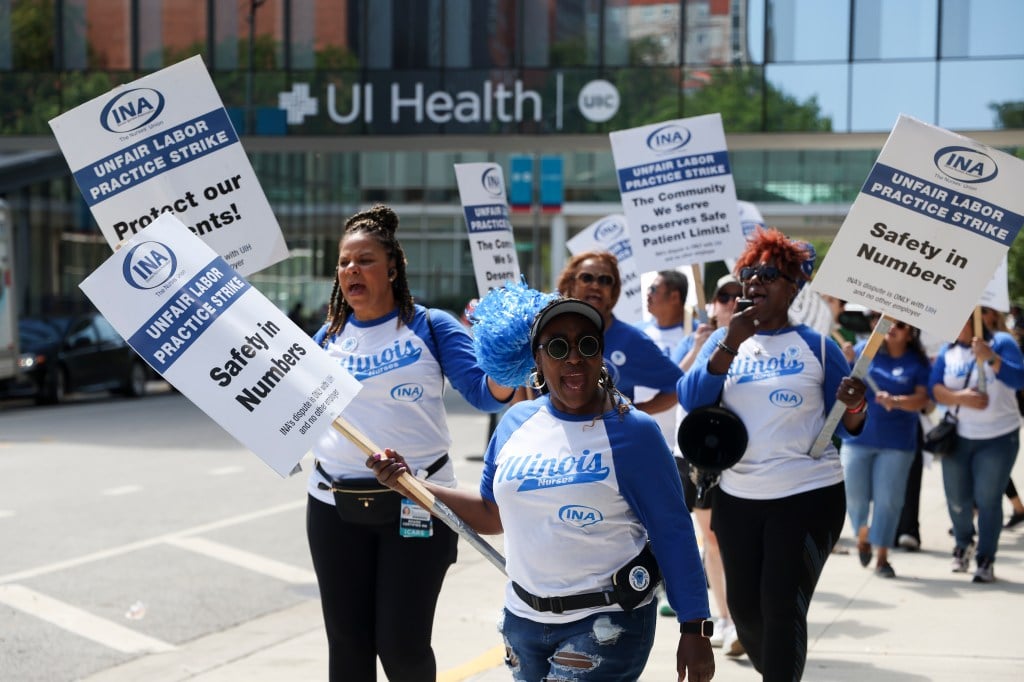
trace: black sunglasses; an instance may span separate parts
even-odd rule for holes
[[[756,267],[745,267],[740,270],[739,279],[743,282],[748,282],[756,276],[764,284],[770,284],[775,281],[780,277],[795,284],[796,280],[788,276],[775,266],[767,265],[760,265]]]
[[[544,349],[551,358],[559,361],[564,360],[569,356],[570,350],[570,345],[567,339],[560,337],[551,338],[547,343],[538,344],[537,349]],[[576,347],[580,356],[584,358],[591,358],[598,354],[600,350],[600,342],[597,337],[590,335],[586,335],[577,339]]]
[[[581,272],[576,274],[576,279],[582,283],[588,285],[593,283],[596,281],[600,286],[607,287],[613,286],[615,280],[611,275],[605,274],[595,275],[588,272]]]
[[[716,298],[717,302],[721,304],[727,304],[733,300],[742,297],[742,292],[735,293],[723,292],[725,291],[717,293]]]

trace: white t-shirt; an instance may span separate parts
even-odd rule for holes
[[[686,335],[686,329],[682,324],[669,327],[659,327],[656,322],[652,321],[639,328],[650,337],[668,358]],[[650,416],[652,416],[658,424],[670,448],[675,447],[677,426],[676,409],[671,408]],[[652,398],[657,394],[656,390],[646,387],[636,387],[634,398],[635,402],[643,402]]]

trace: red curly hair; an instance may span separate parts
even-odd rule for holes
[[[767,262],[772,262],[786,275],[798,283],[809,280],[801,266],[809,255],[803,243],[791,240],[775,228],[762,228],[758,227],[752,237],[749,237],[747,246],[736,262],[735,271],[737,275],[745,267],[752,267]]]

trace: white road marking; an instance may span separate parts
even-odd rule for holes
[[[209,475],[220,476],[224,476],[243,472],[245,468],[235,465],[217,468],[209,471]]]
[[[101,494],[109,496],[117,496],[130,494],[142,491],[142,487],[138,485],[127,485],[108,489],[101,491]]]
[[[253,512],[232,517],[167,534],[95,552],[70,559],[56,562],[9,574],[0,576],[0,585],[8,583],[23,581],[78,566],[144,549],[165,543],[171,539],[196,535],[224,528],[243,524],[254,520],[305,507],[307,503],[305,498]]]
[[[98,617],[71,605],[49,597],[18,584],[0,585],[0,602],[53,624],[72,633],[124,653],[159,653],[172,651],[177,648],[173,645],[139,633],[126,627]]]
[[[303,569],[256,554],[199,537],[177,537],[166,539],[167,544],[200,554],[293,584],[316,583],[315,574],[311,571]]]

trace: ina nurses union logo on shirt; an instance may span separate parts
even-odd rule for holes
[[[950,146],[938,150],[934,157],[934,164],[939,171],[951,179],[970,184],[985,182],[992,180],[998,175],[998,167],[994,159],[982,152],[964,146]]]
[[[145,126],[158,116],[164,107],[165,101],[162,93],[150,88],[137,88],[121,93],[107,104],[101,112],[100,123],[103,128],[113,133],[125,133]]]
[[[160,242],[148,241],[133,247],[127,256],[123,264],[123,275],[126,282],[136,289],[145,290],[156,288],[168,280],[176,270],[176,256],[170,248]]]
[[[669,124],[656,129],[648,135],[646,142],[647,147],[654,152],[663,154],[673,152],[683,148],[688,144],[692,136],[689,130],[682,126],[674,124]]]
[[[558,515],[560,520],[569,525],[574,527],[581,528],[598,523],[604,519],[603,515],[599,510],[581,505],[566,505],[559,509]]]
[[[495,167],[486,169],[481,177],[481,185],[486,192],[496,197],[502,196],[504,192],[504,187],[502,179],[499,173],[499,169]]]

